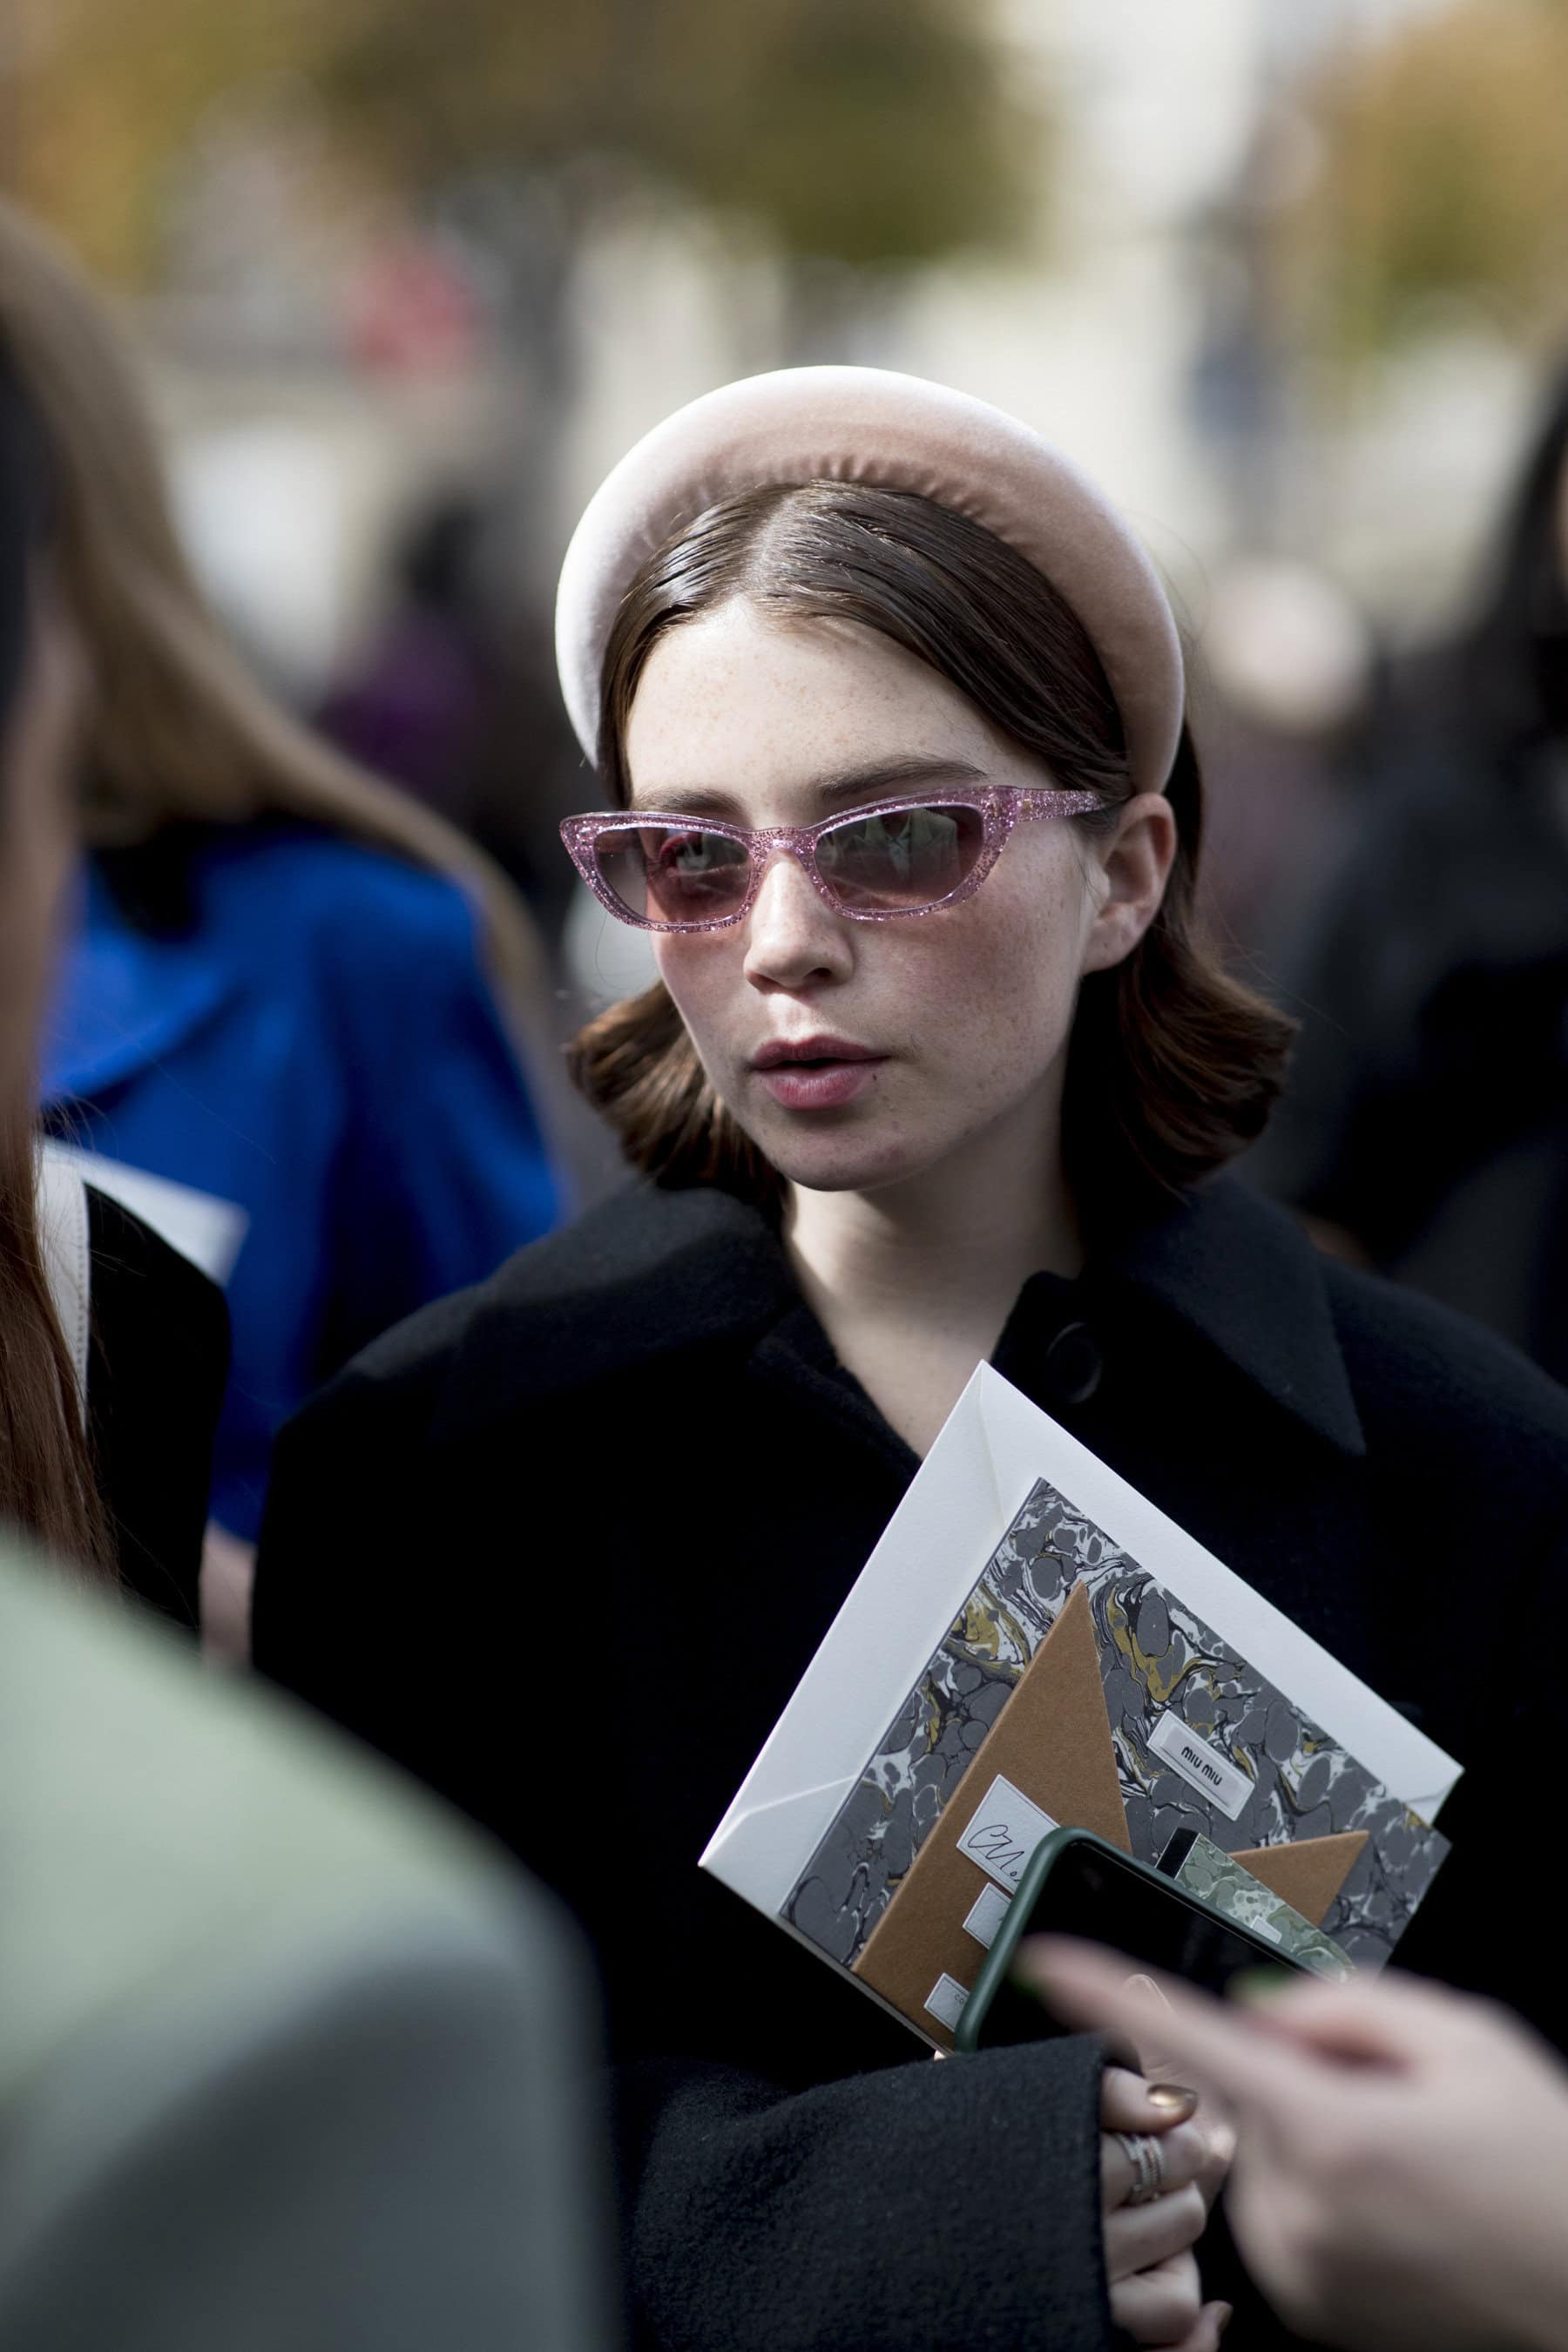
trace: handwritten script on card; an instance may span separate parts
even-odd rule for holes
[[[1038,1843],[1058,1824],[1004,1776],[998,1775],[992,1782],[981,1804],[958,1839],[959,1849],[1010,1894],[1016,1889],[1025,1866]]]

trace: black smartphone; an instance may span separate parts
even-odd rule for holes
[[[1155,1968],[1219,1994],[1237,1973],[1260,1969],[1306,1973],[1274,1946],[1089,1831],[1066,1828],[1047,1834],[1026,1865],[954,2029],[954,2045],[961,2050],[1038,2039],[1066,2031],[1033,1993],[1011,1978],[1012,1959],[1021,1937],[1045,1931],[1081,1937],[1118,1949],[1134,1962]]]

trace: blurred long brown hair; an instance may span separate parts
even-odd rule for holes
[[[65,834],[68,779],[37,776],[29,781],[45,788],[46,808],[36,811],[23,802],[21,764],[37,748],[18,729],[37,645],[37,590],[44,562],[44,497],[37,437],[0,351],[0,1517],[41,1539],[62,1562],[106,1581],[115,1579],[113,1543],[92,1473],[74,1369],[46,1275],[36,1194],[31,1034],[42,992],[50,914],[37,884],[49,861],[27,833],[28,824],[55,822]],[[59,796],[52,811],[46,806],[50,785]]]
[[[336,751],[281,708],[252,676],[207,605],[175,533],[158,446],[132,360],[105,306],[64,251],[13,205],[0,199],[0,342],[43,432],[55,488],[61,583],[92,662],[94,688],[84,753],[87,838],[103,846],[141,843],[172,822],[237,823],[284,814],[323,825],[452,877],[467,892],[481,920],[490,971],[516,1026],[525,1032],[537,1022],[546,976],[542,947],[523,903],[492,861],[447,823]]]
[[[100,1496],[79,1402],[76,1375],[46,1277],[37,1205],[31,1094],[24,1087],[20,1100],[7,1103],[0,1120],[0,1517],[37,1538],[61,1563],[96,1580],[118,1582],[118,1567],[107,1513]],[[8,879],[0,883],[0,906],[11,898]]]

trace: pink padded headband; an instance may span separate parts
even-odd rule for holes
[[[1075,467],[1029,427],[987,404],[920,378],[869,368],[824,366],[777,372],[735,382],[689,404],[650,431],[613,469],[590,502],[566,550],[555,612],[558,667],[570,718],[585,752],[595,757],[603,660],[616,607],[639,568],[679,526],[722,499],[756,487],[832,479],[913,491],[982,524],[1035,564],[1072,605],[1097,649],[1121,714],[1135,789],[1163,790],[1174,755],[1185,699],[1181,650],[1168,599],[1149,559],[1118,513]]]

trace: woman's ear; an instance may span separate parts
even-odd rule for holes
[[[1132,798],[1120,810],[1116,830],[1096,845],[1099,904],[1089,928],[1081,970],[1085,972],[1110,968],[1124,960],[1138,943],[1159,910],[1177,847],[1176,818],[1164,794],[1144,793]]]

